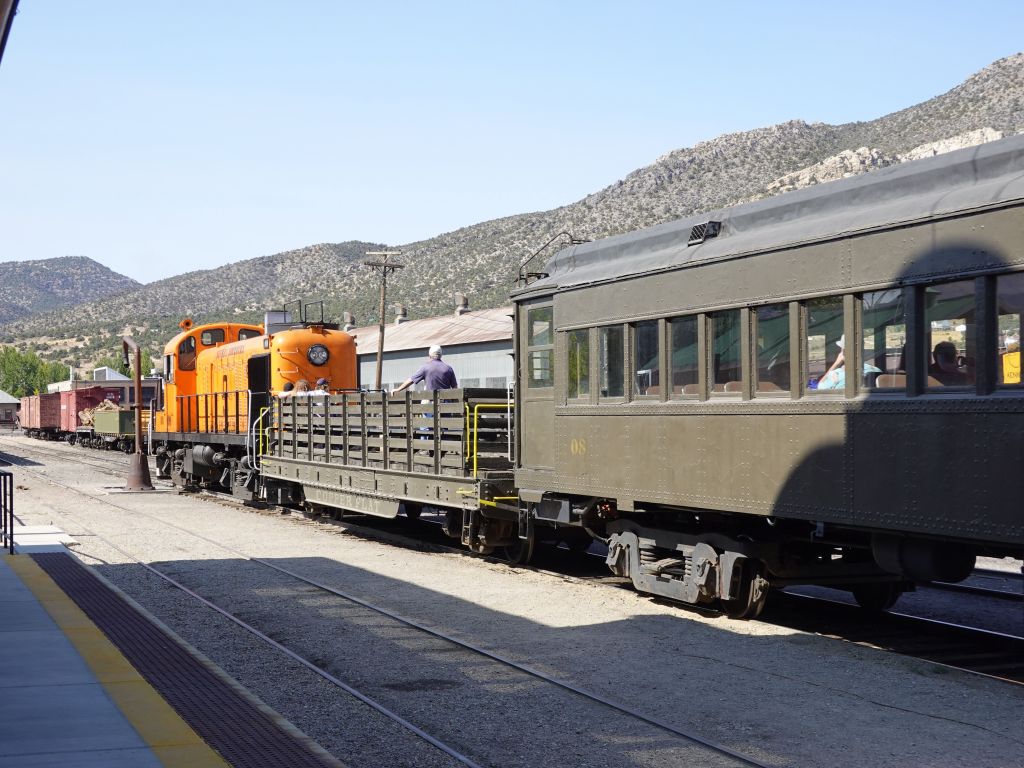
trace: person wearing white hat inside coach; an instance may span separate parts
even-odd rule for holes
[[[817,390],[837,390],[845,388],[845,334],[835,344],[840,349],[836,359],[817,384]],[[882,370],[866,362],[863,365],[864,374],[880,373]]]

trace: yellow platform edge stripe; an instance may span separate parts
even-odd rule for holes
[[[220,755],[208,746],[131,664],[120,651],[43,570],[27,555],[10,555],[3,553],[3,560],[36,597],[53,620],[64,633],[125,717],[166,768],[231,768]]]

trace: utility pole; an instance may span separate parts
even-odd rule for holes
[[[376,261],[364,261],[363,264],[370,267],[381,275],[379,335],[376,368],[375,389],[381,390],[383,346],[384,344],[387,279],[388,275],[404,267],[403,264],[388,261],[389,257],[402,255],[402,251],[378,251],[376,252],[366,252],[365,256],[378,257]]]

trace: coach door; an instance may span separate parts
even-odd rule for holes
[[[554,467],[554,326],[553,309],[550,298],[546,297],[543,303],[527,303],[519,305],[517,311],[517,356],[518,422],[519,468],[521,472],[517,472],[517,484],[526,488],[543,488]]]

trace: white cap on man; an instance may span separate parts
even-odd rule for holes
[[[840,339],[836,342],[836,346],[841,350],[844,350],[845,346],[845,335],[841,335]]]
[[[438,345],[433,345],[429,348],[428,355],[430,358],[439,359],[442,357],[442,348]]]

